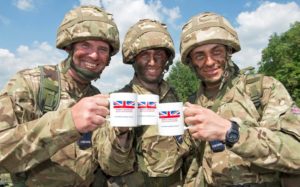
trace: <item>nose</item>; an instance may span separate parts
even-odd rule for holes
[[[99,56],[98,52],[94,50],[95,51],[93,51],[89,53],[89,57],[94,60],[97,60]]]
[[[149,61],[148,64],[150,65],[154,65],[155,64],[155,60],[153,55],[150,55]]]
[[[211,56],[212,55],[207,55],[206,63],[204,63],[208,66],[212,65],[216,62],[215,61]]]

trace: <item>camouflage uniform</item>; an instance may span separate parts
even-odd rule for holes
[[[230,80],[235,85],[231,88],[229,87],[224,87],[225,93],[217,110],[219,115],[227,119],[233,119],[238,122],[240,129],[240,139],[238,143],[231,148],[219,153],[213,153],[207,143],[206,146],[202,166],[206,182],[214,186],[234,185],[246,183],[272,183],[268,186],[280,186],[279,171],[288,173],[299,172],[300,166],[300,159],[299,150],[300,132],[299,125],[293,120],[300,121],[300,114],[295,114],[294,110],[299,110],[294,106],[290,96],[282,84],[278,81],[270,77],[264,77],[263,82],[262,111],[262,115],[259,114],[249,96],[245,90],[246,77],[241,75]],[[202,86],[197,94],[197,98],[196,103],[207,108],[212,108],[216,101],[208,98],[204,96]]]
[[[130,132],[126,147],[121,147],[116,139],[119,130],[109,127],[106,131],[106,136],[101,135],[93,140],[101,143],[93,144],[98,147],[98,161],[103,169],[108,175],[113,176],[110,180],[111,186],[173,186],[182,185],[184,172],[184,165],[189,163],[186,159],[190,156],[191,150],[191,146],[190,137],[187,133],[182,136],[171,137],[163,136],[159,136],[157,126],[150,125],[133,128]],[[123,54],[123,62],[126,64],[132,64],[136,55],[142,51],[148,49],[163,48],[167,50],[170,55],[169,61],[166,68],[171,64],[174,57],[174,48],[172,40],[164,25],[156,21],[146,19],[140,21],[129,29],[127,33],[124,41],[122,50]],[[178,99],[173,90],[161,77],[159,89],[160,102],[176,102]],[[138,77],[135,76],[131,82],[118,92],[132,92],[140,94],[154,94],[145,88],[139,81]],[[127,171],[120,172],[121,166],[122,169],[127,168]],[[125,175],[120,177],[119,175]]]
[[[113,128],[109,127],[110,136],[99,136],[97,140],[93,140],[102,143],[97,143],[97,147],[102,147],[103,151],[98,152],[98,159],[103,171],[112,176],[128,174],[122,178],[114,178],[110,180],[120,180],[121,186],[125,185],[132,186],[172,186],[181,185],[183,178],[181,171],[185,161],[189,155],[191,150],[191,144],[188,133],[183,136],[173,137],[159,136],[157,126],[150,125],[152,126],[144,126],[133,128],[128,141],[130,142],[128,147],[124,148],[117,145],[115,132]],[[174,102],[178,101],[173,89],[172,90],[164,80],[160,87],[160,102]],[[151,94],[151,92],[145,89],[135,77],[130,84],[119,91],[124,92],[128,92],[129,91],[140,94]],[[117,164],[122,164],[127,165],[121,169],[128,168],[127,172],[120,173],[121,166]],[[136,178],[138,179],[131,181],[131,178]],[[103,147],[109,147],[109,151]],[[103,131],[103,129],[98,129],[98,131]],[[107,152],[112,153],[107,156]],[[134,171],[133,173],[127,174],[127,173]],[[118,166],[113,168],[112,165]]]
[[[5,172],[12,173],[12,177],[16,186],[90,186],[94,179],[94,173],[99,164],[93,160],[92,153],[92,148],[80,149],[76,141],[82,136],[76,129],[72,118],[71,107],[82,98],[94,95],[100,93],[99,90],[90,84],[81,84],[74,80],[67,72],[72,62],[72,52],[69,57],[64,61],[56,66],[43,65],[46,76],[53,80],[50,86],[54,87],[59,85],[59,103],[55,111],[50,111],[44,114],[39,103],[39,97],[41,85],[41,68],[26,69],[17,73],[8,83],[1,93],[0,98],[0,106],[1,112],[0,119],[0,173]],[[119,48],[118,30],[112,20],[111,15],[96,7],[92,6],[83,6],[72,10],[66,15],[59,29],[57,39],[57,47],[61,49],[68,48],[73,42],[77,42],[89,39],[101,39],[107,41],[111,41],[112,50],[111,55],[115,54]],[[55,96],[48,95],[46,98],[50,98]],[[55,67],[59,70],[57,74],[55,70]]]
[[[204,153],[202,162],[194,165],[189,170],[193,172],[199,172],[194,186],[254,186],[265,187],[270,186],[274,187],[282,185],[280,180],[284,178],[280,172],[300,174],[300,128],[299,124],[300,120],[300,110],[295,105],[285,87],[278,81],[271,77],[263,76],[260,90],[263,92],[260,98],[261,110],[257,110],[255,104],[251,99],[250,94],[252,90],[249,86],[247,76],[239,73],[239,69],[229,58],[226,70],[227,74],[223,79],[223,86],[220,87],[219,96],[215,99],[207,98],[204,94],[203,84],[201,85],[194,98],[196,98],[195,103],[213,110],[223,118],[235,121],[239,124],[240,130],[240,140],[231,148],[227,147],[223,152],[214,153],[206,142],[202,142],[202,150]],[[232,47],[233,53],[240,50],[238,39],[236,34],[227,20],[220,16],[212,13],[204,13],[194,17],[184,26],[181,41],[181,46],[182,62],[188,64],[190,51],[195,47],[203,44],[212,43],[218,43]],[[299,185],[299,183],[291,183],[293,187]]]
[[[96,167],[92,160],[90,149],[84,150],[80,150],[78,146],[75,142],[80,136],[76,129],[72,119],[70,107],[76,103],[81,98],[99,93],[97,89],[90,85],[84,88],[80,88],[77,82],[72,79],[68,74],[60,73],[61,83],[61,99],[57,111],[49,112],[43,115],[36,103],[40,85],[40,69],[36,68],[29,70],[23,70],[15,75],[1,93],[1,109],[4,111],[1,116],[1,134],[0,138],[1,150],[0,159],[1,167],[10,172],[15,173],[25,171],[29,169],[26,173],[27,178],[26,185],[30,186],[45,185],[49,186],[74,185],[88,185],[92,180],[93,172]],[[60,70],[62,66],[64,63],[60,65]]]

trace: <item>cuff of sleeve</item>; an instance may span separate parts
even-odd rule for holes
[[[53,136],[57,137],[61,143],[64,142],[66,142],[63,144],[67,145],[74,142],[80,138],[81,136],[79,132],[77,130],[74,123],[72,116],[71,109],[64,109],[66,110],[59,111],[55,111],[55,112],[51,114],[54,115],[53,118],[58,115],[59,117],[56,119],[54,121],[50,129]]]
[[[239,140],[230,150],[235,153],[242,157],[247,158],[252,157],[254,152],[256,152],[257,147],[258,149],[256,142],[257,144],[258,133],[256,129],[254,128],[249,127],[247,124],[239,119],[231,119],[235,121],[239,124],[239,136],[240,134]]]
[[[239,140],[238,142],[234,144],[232,148],[228,148],[233,151],[233,150],[237,149],[245,143],[249,137],[248,135],[249,135],[248,127],[244,124],[242,120],[238,118],[232,118],[229,120],[234,121],[239,125]]]

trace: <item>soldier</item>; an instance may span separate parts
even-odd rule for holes
[[[98,79],[105,67],[109,65],[111,57],[119,51],[119,33],[111,14],[95,6],[82,6],[72,10],[66,14],[58,29],[56,47],[67,51],[69,55],[64,61],[57,65],[48,65],[32,69],[26,69],[17,73],[8,83],[2,91],[0,98],[0,107],[1,111],[0,118],[0,172],[6,172],[13,173],[14,186],[90,186],[94,178],[94,173],[98,164],[92,160],[91,131],[103,125],[106,115],[109,113],[107,95],[102,95],[97,88],[91,85],[91,81]]]
[[[94,144],[100,151],[96,157],[99,161],[102,168],[108,175],[113,176],[109,181],[111,186],[149,186],[153,187],[158,186],[176,186],[182,184],[184,172],[183,168],[185,161],[190,151],[190,142],[188,134],[181,136],[172,137],[164,136],[159,136],[157,126],[151,125],[147,126],[142,126],[131,129],[127,128],[107,128],[107,132],[102,129],[97,129],[100,133],[93,138]],[[117,92],[132,92],[140,94],[157,94],[160,98],[160,102],[172,102],[179,101],[174,91],[163,78],[164,74],[172,63],[175,54],[173,42],[170,35],[166,29],[166,25],[154,20],[144,19],[139,21],[131,27],[126,34],[122,48],[123,63],[127,64],[131,64],[135,72],[134,76],[130,83]],[[120,172],[120,168],[126,168],[127,172]],[[125,175],[120,178],[115,176]]]
[[[300,110],[294,103],[284,86],[277,80],[271,77],[260,75],[248,75],[242,72],[231,60],[231,55],[240,50],[240,46],[237,34],[227,20],[223,17],[214,13],[203,13],[193,17],[183,26],[180,45],[181,61],[192,68],[196,73],[201,81],[199,90],[190,98],[190,102],[186,103],[187,108],[184,112],[186,123],[192,136],[200,141],[202,146],[200,156],[200,167],[195,186],[266,187],[280,187],[285,181],[281,181],[287,173],[300,173],[300,130],[299,126],[300,116]],[[299,186],[299,182],[291,185],[292,186]],[[195,171],[196,164],[191,171]]]

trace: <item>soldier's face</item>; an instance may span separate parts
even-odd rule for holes
[[[78,42],[74,44],[73,63],[79,67],[90,71],[96,73],[101,73],[105,67],[109,62],[110,58],[110,48],[108,44],[106,42],[98,40],[85,40],[87,41]]]
[[[164,68],[168,59],[168,55],[164,49],[149,49],[151,50],[146,50],[141,52],[136,56],[135,61],[134,68],[135,66],[135,72],[137,75],[138,79],[146,83],[158,83],[160,77],[164,70]]]
[[[197,73],[201,80],[205,82],[207,84],[214,84],[220,82],[225,69],[226,59],[226,48],[224,45],[218,44],[206,44],[197,47],[191,51],[190,56],[192,64],[195,68]]]

